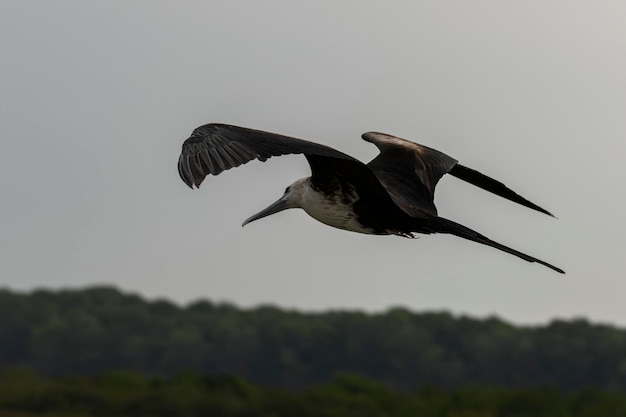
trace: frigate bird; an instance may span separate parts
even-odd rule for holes
[[[414,233],[428,234],[439,233],[450,234],[495,248],[530,262],[536,262],[563,274],[563,270],[546,262],[496,242],[469,228],[438,215],[434,202],[434,193],[437,182],[446,173],[524,206],[551,216],[549,212],[519,195],[500,182],[477,171],[462,165],[455,159],[441,152],[413,142],[383,133],[369,132],[362,135],[363,139],[376,145],[381,153],[370,162],[365,164],[350,156],[325,145],[278,134],[229,125],[212,123],[197,128],[183,144],[178,166],[180,177],[190,188],[199,187],[208,174],[216,175],[255,159],[265,162],[270,157],[291,154],[304,154],[312,171],[311,177],[299,179],[287,187],[282,197],[268,207],[244,221],[243,225],[289,208],[301,208],[316,220],[336,228],[368,234],[414,237]]]

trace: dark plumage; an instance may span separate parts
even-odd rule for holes
[[[500,182],[461,164],[451,157],[436,150],[390,135],[372,132],[363,134],[363,139],[376,145],[381,153],[366,165],[352,157],[327,146],[282,135],[223,124],[207,124],[194,130],[190,138],[184,142],[178,164],[179,174],[188,187],[198,187],[208,174],[217,175],[224,171],[256,159],[264,161],[271,157],[289,154],[304,154],[310,164],[312,175],[293,183],[276,203],[248,219],[244,224],[288,208],[302,208],[315,219],[334,227],[369,234],[394,234],[411,238],[414,233],[447,233],[496,248],[530,262],[537,262],[561,273],[565,271],[548,263],[498,243],[462,225],[438,216],[434,201],[435,186],[442,176],[447,173],[516,203],[552,216],[549,212],[517,194]]]

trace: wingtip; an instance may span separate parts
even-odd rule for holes
[[[539,263],[561,274],[565,275],[567,273],[562,269],[560,268],[543,261],[539,261]]]
[[[558,219],[555,215],[548,211],[536,205],[533,204],[535,203],[530,203],[534,205],[534,207],[528,207],[534,209],[536,209],[535,210],[545,214],[553,218]]]

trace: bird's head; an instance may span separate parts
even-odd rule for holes
[[[286,209],[295,208],[302,208],[302,197],[305,189],[308,185],[309,178],[304,178],[296,181],[287,187],[282,197],[263,210],[255,214],[247,219],[242,223],[242,227],[251,222],[276,213]]]

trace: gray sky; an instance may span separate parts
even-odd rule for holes
[[[198,298],[232,301],[243,306],[271,303],[303,309],[352,308],[379,310],[399,304],[415,310],[445,309],[480,316],[495,314],[515,322],[532,323],[579,316],[626,325],[624,150],[626,146],[626,3],[621,1],[429,2],[212,1],[78,1],[0,1],[0,194],[0,285],[15,289],[72,287],[108,283],[152,297],[167,297],[183,303]],[[305,138],[333,146],[368,162],[377,149],[359,138],[364,131],[377,130],[407,138],[444,151],[469,166],[497,178],[560,218],[553,219],[503,200],[448,176],[441,181],[436,198],[440,214],[473,228],[494,239],[566,269],[566,276],[477,244],[448,236],[425,236],[417,240],[352,234],[325,226],[294,209],[240,228],[241,221],[274,201],[293,180],[308,175],[306,160],[300,156],[278,157],[265,163],[255,162],[206,180],[200,191],[191,192],[178,178],[176,163],[182,142],[196,126],[210,122],[223,122]]]

